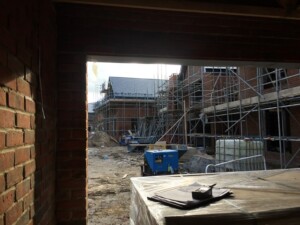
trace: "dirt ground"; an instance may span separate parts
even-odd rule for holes
[[[143,162],[143,157],[141,152],[127,153],[127,148],[118,146],[116,147],[90,147],[88,153],[88,225],[129,225],[130,191],[130,178],[141,175],[140,166]]]

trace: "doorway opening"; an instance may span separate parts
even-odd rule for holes
[[[176,76],[180,70],[180,65],[125,63],[87,62],[88,80],[89,124],[88,141],[89,145],[88,154],[88,204],[89,224],[129,224],[130,188],[130,177],[141,176],[141,171],[140,167],[143,163],[143,153],[139,151],[128,152],[127,145],[129,141],[138,140],[140,141],[142,137],[147,137],[151,132],[155,132],[155,125],[153,122],[158,118],[157,113],[159,109],[157,103],[157,98],[171,76]]]
[[[93,95],[97,95],[97,99],[94,105],[94,117],[91,134],[89,138],[90,149],[89,154],[89,213],[91,221],[105,218],[111,222],[113,212],[120,215],[114,223],[123,224],[128,222],[130,200],[129,191],[129,177],[140,176],[139,166],[143,164],[143,152],[130,148],[136,144],[143,146],[161,141],[165,142],[166,146],[183,145],[207,157],[207,163],[213,163],[216,152],[216,141],[223,139],[261,142],[259,153],[267,157],[267,163],[272,162],[272,168],[296,167],[297,163],[299,133],[300,117],[297,113],[300,106],[300,90],[297,84],[300,73],[299,69],[260,67],[245,65],[228,66],[200,65],[183,65],[177,66],[177,71],[165,72],[166,65],[156,65],[156,75],[149,78],[142,74],[135,77],[123,76],[124,70],[120,64],[114,64],[111,70],[121,69],[117,76],[110,76],[109,71],[98,74],[101,67],[91,62],[88,75],[94,79],[102,74],[107,75],[107,80],[99,82],[92,81]],[[204,172],[205,165],[198,163],[190,163],[190,157],[183,165],[181,172]],[[272,84],[266,88],[266,81]],[[269,159],[269,152],[275,153]]]

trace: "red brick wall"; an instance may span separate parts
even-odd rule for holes
[[[213,74],[208,73],[203,75],[203,93],[204,97],[205,107],[207,107],[219,104],[226,103],[227,99],[224,92],[232,92],[228,97],[230,102],[239,99],[243,99],[256,96],[257,93],[250,89],[249,86],[236,77],[232,76],[229,78],[225,76],[218,76],[218,74],[213,75]],[[239,67],[240,73],[240,77],[248,82],[248,84],[257,89],[256,71],[256,67]],[[241,90],[239,94],[239,89]]]
[[[299,69],[287,69],[286,79],[281,81],[280,85],[282,86],[280,88],[281,90],[299,86],[300,84],[300,78],[299,76],[295,76],[295,74],[299,74]],[[255,67],[249,67],[251,66],[247,67],[240,67],[240,74],[243,79],[247,81],[250,85],[256,89],[257,89],[257,81],[256,77],[257,72]],[[247,98],[252,97],[257,95],[254,91],[250,89],[247,85],[242,82],[241,83],[241,97],[243,98]],[[264,88],[263,84],[262,87],[262,94],[264,94],[271,93],[276,91],[276,87],[270,87]],[[276,85],[275,82],[274,85]]]
[[[237,78],[235,78],[237,84],[240,84],[240,99],[244,99],[252,97],[257,96],[257,93],[252,90],[248,85],[254,88],[256,90],[258,90],[257,75],[257,68],[252,66],[245,66],[239,67],[240,73],[240,77],[245,80],[248,84],[245,83]],[[206,106],[210,106],[211,103],[212,105],[211,96],[216,96],[213,99],[218,99],[218,103],[220,104],[225,102],[225,99],[218,97],[224,95],[223,89],[226,82],[226,77],[220,77],[216,83],[217,76],[209,74],[204,76],[204,94],[205,98],[204,98]],[[300,86],[300,80],[299,76],[293,76],[300,73],[298,69],[287,69],[287,80],[281,81],[281,90],[285,89]],[[272,93],[276,91],[276,87],[271,87],[265,88],[262,84],[262,94]],[[212,90],[214,82],[216,82],[214,94],[212,95]]]
[[[55,15],[50,1],[46,0],[19,1],[13,0],[0,1],[0,224],[48,224],[55,224],[55,182],[56,116],[56,89],[55,58],[56,38]],[[42,99],[46,119],[42,117],[41,107]],[[39,80],[39,68],[41,69],[40,73],[42,89]]]
[[[259,120],[258,113],[256,112],[254,112],[249,114],[244,118],[243,127],[243,135],[246,136],[259,136]]]
[[[147,116],[154,116],[156,111],[155,103],[139,103],[133,100],[134,103],[127,103],[123,105],[120,103],[109,103],[96,111],[96,115],[95,115],[97,123],[103,123],[104,129],[106,129],[110,135],[114,137],[118,140],[124,135],[124,131],[131,130],[134,132],[132,129],[132,119],[136,119],[141,118]]]
[[[86,92],[87,88],[86,73],[86,59],[84,55],[78,54],[66,54],[60,53],[58,57],[58,131],[57,160],[56,169],[57,173],[56,184],[56,212],[58,224],[86,224],[87,208],[87,203],[86,199],[87,195],[87,154],[86,150],[87,146],[87,101]]]
[[[59,94],[58,129],[60,133],[58,141],[57,166],[57,214],[59,224],[85,224],[86,220],[86,146],[86,122],[87,118],[86,107],[86,92],[85,56],[91,55],[127,57],[137,58],[141,57],[158,58],[219,60],[272,61],[281,61],[290,62],[299,61],[300,53],[297,38],[286,40],[299,22],[291,24],[287,21],[281,20],[266,19],[231,16],[210,15],[198,13],[166,12],[168,11],[134,9],[77,4],[72,5],[64,4],[57,4],[58,22],[58,50],[60,54],[59,65]],[[203,27],[211,27],[213,24],[216,28],[203,33],[203,29],[197,29]],[[261,36],[262,28],[268,28],[268,32]],[[273,32],[277,34],[281,28],[282,32],[274,38]],[[240,27],[249,27],[246,31]],[[222,31],[216,34],[217,29]],[[226,26],[231,29],[224,29]],[[78,132],[82,134],[77,136]]]
[[[290,135],[293,136],[298,136],[299,138],[300,128],[299,124],[300,118],[300,107],[292,107],[294,108],[290,108],[290,111],[293,116],[292,118],[290,115]],[[292,151],[291,153],[287,153],[286,157],[288,162],[290,160],[300,147],[300,142],[296,141],[292,141],[291,144]],[[300,154],[298,153],[294,159],[290,164],[290,167],[299,167],[300,165]]]
[[[243,79],[251,86],[256,90],[257,90],[257,67],[245,66],[243,67],[239,67],[239,73],[241,78]],[[257,93],[252,90],[248,85],[241,81],[240,82],[240,98],[243,99],[249,98],[252,97],[257,96]]]
[[[77,5],[70,8],[62,6],[59,11],[59,72],[56,77],[55,62],[55,18],[50,0],[2,0],[0,4],[0,144],[1,165],[0,172],[0,224],[12,224],[18,220],[17,224],[55,224],[55,209],[54,202],[56,198],[56,215],[58,224],[86,224],[87,203],[86,198],[86,126],[87,122],[86,95],[85,56],[89,54],[93,55],[172,58],[246,60],[287,61],[299,61],[300,53],[297,38],[284,42],[298,23],[289,24],[287,20],[280,23],[271,19],[252,19],[233,16],[219,17],[214,15],[188,14],[183,13],[132,9],[115,9],[104,7]],[[224,36],[215,33],[215,29],[206,34],[192,26],[197,20],[197,26],[209,27],[213,24],[220,24],[219,20],[223,20],[222,27],[231,25],[232,29],[224,30]],[[257,36],[263,27],[271,28],[264,37]],[[42,96],[37,74],[41,68],[40,74],[43,92]],[[282,32],[274,39],[271,31],[278,32],[279,24]],[[251,28],[251,32],[240,29],[242,24]],[[46,119],[42,117],[41,106],[43,102]],[[181,21],[182,25],[177,27],[177,21]],[[55,194],[55,177],[57,191]],[[57,105],[57,94],[60,99]],[[55,139],[58,130],[59,138]],[[291,55],[290,47],[294,49]]]

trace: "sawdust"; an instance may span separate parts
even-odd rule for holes
[[[88,207],[89,209],[88,214],[89,218],[88,225],[94,225],[98,224],[105,225],[129,225],[130,189],[130,177],[140,176],[141,173],[140,166],[143,162],[142,153],[128,153],[126,147],[115,147],[89,148],[88,161],[89,168],[88,169]]]

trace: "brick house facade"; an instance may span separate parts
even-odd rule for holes
[[[156,116],[157,112],[156,101],[157,89],[164,80],[152,79],[132,78],[114,77],[110,77],[104,98],[96,104],[96,114],[98,130],[103,130],[118,140],[124,135],[128,133],[128,129],[139,136],[141,135],[136,132],[139,130],[141,122],[147,118],[151,119]]]

